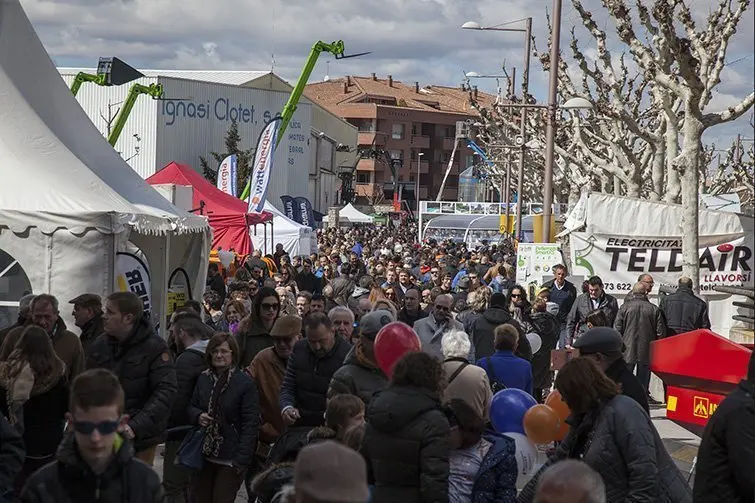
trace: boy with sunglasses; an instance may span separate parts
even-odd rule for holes
[[[36,472],[29,480],[21,495],[22,503],[64,503],[106,501],[155,502],[164,501],[159,476],[147,465],[134,457],[132,445],[121,433],[127,424],[129,418],[124,413],[124,392],[116,376],[106,369],[93,369],[80,374],[73,382],[71,389],[68,418],[69,429],[59,449],[56,460]]]

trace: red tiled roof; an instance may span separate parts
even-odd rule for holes
[[[362,99],[368,97],[376,99],[395,99],[398,106],[424,111],[467,114],[476,114],[469,104],[469,91],[456,88],[441,86],[430,86],[420,87],[419,93],[414,86],[408,86],[397,80],[393,80],[391,86],[388,79],[375,79],[368,77],[350,76],[306,85],[304,93],[306,97],[326,108],[342,107],[346,105],[359,103]],[[481,92],[477,92],[477,99],[488,105],[496,96]]]

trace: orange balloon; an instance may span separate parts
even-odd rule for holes
[[[523,421],[524,430],[528,438],[535,444],[546,444],[555,440],[560,428],[560,419],[554,410],[546,405],[540,404],[532,407],[525,413]]]
[[[561,441],[565,438],[570,428],[566,421],[571,412],[567,404],[563,400],[558,390],[553,390],[548,396],[545,401],[545,404],[555,411],[560,420],[560,427],[557,435],[554,440]]]

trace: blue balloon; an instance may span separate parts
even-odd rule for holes
[[[516,432],[524,434],[523,419],[526,412],[538,402],[529,394],[519,389],[507,388],[496,393],[492,399],[490,409],[490,413],[491,421],[496,431],[500,433]]]

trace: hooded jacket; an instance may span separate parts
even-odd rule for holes
[[[134,447],[138,452],[159,444],[163,438],[177,393],[176,371],[165,341],[155,334],[148,317],[143,317],[136,324],[130,337],[122,342],[107,333],[100,337],[90,346],[87,362],[87,369],[103,368],[113,371],[118,377],[125,393],[125,413],[130,416],[129,425],[135,434]]]
[[[370,403],[374,393],[383,389],[387,386],[388,382],[387,378],[380,368],[375,364],[371,367],[369,362],[365,362],[357,353],[357,349],[355,346],[347,355],[343,365],[336,371],[331,380],[327,395],[328,399],[338,394],[351,394],[359,397],[364,403],[366,408]]]
[[[476,317],[465,327],[465,331],[469,334],[472,344],[475,349],[475,358],[478,360],[495,354],[494,341],[494,331],[497,326],[504,324],[510,324],[517,328],[519,332],[519,343],[515,355],[528,360],[532,360],[532,353],[530,344],[526,338],[521,326],[511,315],[508,310],[502,307],[490,307],[483,312],[481,316]]]
[[[449,453],[449,439],[450,427],[436,394],[428,390],[416,387],[390,386],[374,397],[367,411],[367,423],[362,452],[368,464],[369,475],[374,480],[375,488],[372,502],[377,503],[439,503],[448,501]]]
[[[57,460],[47,465],[35,473],[28,481],[21,495],[21,503],[160,503],[164,500],[159,476],[148,465],[133,457],[132,445],[118,437],[115,447],[116,453],[103,474],[97,476],[84,461],[77,450],[73,434],[69,434],[63,440],[57,454]]]

